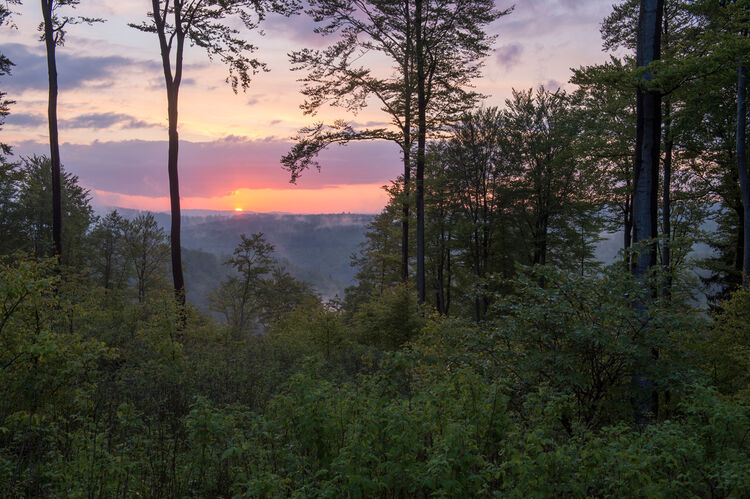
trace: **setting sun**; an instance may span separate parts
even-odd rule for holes
[[[243,212],[243,209],[241,208],[235,208],[234,211],[237,212]]]

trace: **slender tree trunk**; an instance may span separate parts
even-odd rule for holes
[[[425,301],[425,274],[424,270],[425,258],[424,223],[424,179],[426,136],[426,83],[423,26],[422,27],[423,5],[423,0],[415,0],[415,7],[416,57],[417,69],[418,124],[418,136],[416,170],[416,199],[417,221],[417,281],[418,301],[419,305],[423,305]]]
[[[670,268],[671,264],[671,183],[673,148],[674,144],[671,132],[671,99],[666,99],[664,107],[664,143],[665,149],[663,165],[662,192],[662,250],[661,261],[665,277],[665,281],[662,288],[662,296],[668,299],[671,294],[672,277]],[[665,50],[668,50],[669,44],[669,17],[667,13],[663,14],[663,34],[662,45]]]
[[[410,148],[409,143],[410,139],[409,132],[405,131],[404,136],[403,159],[404,165],[403,186],[402,222],[401,255],[401,278],[402,282],[407,282],[409,275],[408,269],[409,257],[409,228],[410,206],[411,168]],[[410,123],[410,117],[406,117],[405,122]]]
[[[403,132],[404,136],[403,152],[404,170],[404,188],[403,192],[404,200],[402,210],[402,232],[401,255],[401,277],[403,282],[408,281],[409,237],[410,195],[411,171],[411,105],[412,99],[411,76],[411,62],[412,58],[411,43],[411,30],[409,8],[409,0],[404,1],[406,24],[406,47],[403,66],[404,76],[404,128]]]
[[[646,81],[646,88],[640,87],[637,92],[637,110],[635,170],[633,204],[634,244],[639,252],[635,257],[633,273],[637,278],[646,276],[650,268],[656,264],[656,249],[654,241],[658,237],[657,222],[658,200],[658,168],[660,157],[661,133],[661,95],[656,91],[649,89],[647,83],[653,77],[648,73],[643,77]],[[637,67],[643,67],[660,58],[660,48],[663,8],[663,0],[641,0],[640,7],[637,50]],[[641,372],[634,375],[636,419],[638,424],[645,425],[651,415],[656,415],[658,410],[658,395],[653,388],[653,381]],[[642,302],[634,303],[639,316],[644,319],[646,304]],[[655,359],[658,352],[653,352]]]
[[[481,278],[480,257],[480,253],[479,230],[476,226],[477,220],[474,221],[475,227],[473,234],[474,246],[473,256],[474,262],[474,273],[478,284]],[[481,298],[478,293],[475,299],[475,307],[474,316],[475,322],[479,323],[482,319]]]
[[[168,168],[171,214],[171,227],[170,236],[172,269],[174,290],[178,305],[182,309],[185,305],[185,291],[181,255],[181,213],[179,187],[178,166],[179,138],[177,127],[178,123],[178,103],[179,87],[173,83],[168,89],[169,142],[168,157]]]
[[[174,23],[175,35],[173,40],[176,44],[175,61],[175,70],[173,75],[170,57],[172,46],[172,41],[168,42],[166,34],[167,26],[166,17],[169,12],[160,10],[160,0],[152,0],[152,11],[159,41],[166,87],[167,91],[168,109],[169,142],[168,153],[168,168],[171,214],[171,224],[170,237],[172,270],[174,291],[178,309],[178,321],[180,330],[184,327],[186,319],[185,310],[185,290],[181,256],[181,217],[178,170],[179,137],[178,132],[178,113],[179,91],[182,77],[185,34],[183,30],[181,15],[183,0],[175,0],[173,4],[174,12]]]
[[[630,271],[632,259],[630,250],[632,245],[632,233],[633,229],[632,224],[632,199],[630,195],[627,195],[623,214],[624,234],[624,239],[623,243],[625,264],[627,270]]]
[[[671,102],[667,101],[665,105],[664,124],[665,149],[663,165],[662,196],[662,234],[663,238],[661,262],[665,273],[665,282],[662,291],[662,296],[668,298],[671,294],[672,277],[670,268],[671,264],[671,182],[673,150],[674,144],[671,132]]]
[[[446,253],[446,269],[447,279],[445,295],[445,315],[448,316],[450,308],[451,302],[451,285],[452,281],[451,264],[451,255],[450,244],[449,244]],[[452,236],[450,229],[447,236],[448,244],[451,240]]]
[[[737,90],[737,130],[736,134],[737,146],[737,161],[743,213],[742,222],[743,227],[742,278],[743,288],[748,289],[748,273],[750,273],[750,182],[748,178],[747,163],[746,129],[747,113],[746,108],[747,90],[746,86],[747,76],[747,67],[741,66],[738,71]]]
[[[62,217],[61,166],[59,143],[57,111],[58,87],[58,78],[56,66],[56,54],[55,37],[52,13],[54,0],[41,0],[41,7],[43,12],[45,41],[47,57],[49,88],[48,115],[51,166],[52,170],[52,198],[53,224],[52,228],[54,248],[54,254],[62,259]]]
[[[437,283],[436,302],[439,315],[445,315],[444,275],[445,257],[445,231],[443,223],[441,222],[440,240],[439,249],[439,261],[437,271]]]

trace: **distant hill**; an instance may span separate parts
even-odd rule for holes
[[[240,242],[240,235],[262,232],[268,242],[275,246],[277,258],[284,263],[291,274],[312,284],[324,296],[343,295],[343,289],[353,283],[355,271],[350,265],[350,256],[357,251],[364,238],[366,225],[373,220],[374,215],[345,214],[303,215],[243,213],[224,217],[215,217],[202,223],[188,224],[182,231],[182,243],[184,247],[209,252],[225,259]]]
[[[186,250],[184,257],[186,283],[190,301],[203,308],[205,298],[225,276],[228,270],[221,265],[239,243],[241,234],[263,233],[267,241],[274,245],[277,258],[295,278],[308,282],[324,297],[343,296],[344,289],[353,283],[355,271],[350,265],[350,256],[359,250],[367,225],[374,219],[374,215],[345,213],[309,215],[196,210],[184,210],[182,220],[182,245]],[[170,213],[154,213],[155,220],[169,233]],[[132,218],[141,212],[137,210],[117,208],[118,212],[126,218]]]
[[[321,214],[313,215],[197,210],[183,210],[182,225],[182,245],[186,250],[183,256],[189,300],[205,310],[206,297],[224,278],[228,271],[223,263],[239,243],[241,234],[263,233],[267,241],[274,245],[277,258],[295,278],[308,282],[324,297],[343,296],[344,289],[354,283],[355,269],[350,266],[350,256],[358,251],[368,225],[376,215],[364,214]],[[622,232],[602,234],[595,250],[597,260],[610,264],[617,260],[623,244]],[[708,246],[702,243],[695,246],[691,255],[693,259],[705,258],[713,252]],[[157,222],[169,233],[170,214],[154,213]],[[137,210],[117,208],[118,212],[126,218],[132,218],[141,212]],[[715,223],[709,220],[702,228],[708,232],[715,230]],[[696,275],[704,275],[699,269],[695,269]]]

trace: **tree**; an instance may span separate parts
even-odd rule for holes
[[[139,215],[132,220],[125,222],[123,231],[124,249],[124,255],[136,280],[136,292],[139,303],[145,302],[149,291],[158,287],[167,271],[166,267],[169,251],[164,230],[159,227],[152,213],[146,212]]]
[[[124,242],[125,232],[129,224],[115,209],[96,222],[89,236],[92,252],[89,264],[93,272],[97,277],[101,286],[107,291],[118,289],[126,283],[126,267]]]
[[[241,87],[244,91],[249,87],[252,76],[267,69],[265,64],[250,56],[258,47],[243,39],[232,20],[238,18],[247,30],[254,31],[269,12],[278,12],[289,15],[297,7],[293,0],[151,0],[152,10],[148,14],[150,21],[129,25],[141,31],[157,35],[160,49],[167,96],[169,131],[168,167],[171,213],[171,224],[170,237],[173,285],[182,318],[179,322],[184,323],[185,286],[182,267],[180,230],[181,222],[178,165],[179,140],[178,129],[178,110],[180,86],[183,79],[183,61],[186,41],[204,49],[210,58],[217,57],[230,69],[227,81],[235,92]]]
[[[63,243],[62,226],[63,222],[61,180],[61,165],[59,143],[57,108],[58,94],[58,80],[56,56],[56,47],[64,45],[66,32],[65,28],[69,25],[82,23],[91,24],[102,20],[80,16],[64,16],[59,14],[59,10],[65,7],[75,8],[81,0],[41,0],[41,4],[43,21],[40,25],[41,39],[45,44],[46,50],[48,74],[48,118],[50,149],[50,158],[52,169],[52,206],[53,220],[52,229],[54,245],[54,254],[63,258]]]
[[[468,231],[468,240],[462,246],[467,252],[467,263],[472,269],[477,285],[493,271],[490,265],[496,233],[504,230],[503,224],[499,223],[502,212],[511,206],[506,196],[509,180],[521,169],[509,165],[509,150],[506,139],[507,132],[505,116],[498,108],[487,108],[466,114],[452,130],[452,135],[441,155],[445,164],[447,180],[446,197],[450,191],[457,210],[465,222],[455,227],[460,236]],[[474,317],[477,322],[483,319],[489,303],[488,295],[477,292],[475,299]]]
[[[635,107],[634,88],[626,76],[632,72],[633,59],[622,60],[611,56],[610,62],[600,65],[583,67],[573,70],[572,83],[578,86],[574,96],[582,108],[582,126],[583,140],[579,141],[582,146],[577,152],[581,159],[592,164],[599,175],[599,196],[605,209],[606,227],[611,232],[622,230],[625,265],[630,268],[632,236],[632,213],[634,144],[631,137],[635,124]]]
[[[353,310],[366,301],[373,295],[381,295],[389,288],[395,285],[402,279],[398,271],[401,252],[399,246],[399,242],[404,242],[401,238],[401,208],[403,204],[402,195],[402,178],[386,189],[389,194],[389,200],[385,208],[367,225],[364,240],[360,245],[360,250],[351,256],[351,266],[357,269],[355,277],[357,284],[346,289],[345,310]]]
[[[505,119],[508,139],[507,159],[518,171],[513,187],[515,193],[516,219],[521,233],[529,235],[528,253],[526,263],[532,265],[545,265],[553,263],[563,267],[569,264],[569,255],[566,251],[581,238],[577,234],[581,226],[576,221],[578,212],[585,205],[598,209],[592,165],[578,157],[580,150],[581,122],[580,115],[571,97],[561,90],[551,91],[541,87],[537,90],[513,91],[513,96],[506,103]],[[584,246],[591,245],[591,238],[587,235]]]
[[[456,89],[462,89],[474,78],[480,74],[483,59],[489,52],[495,37],[486,35],[485,28],[499,18],[510,13],[510,9],[502,11],[496,9],[493,0],[415,0],[414,11],[417,111],[416,203],[417,219],[417,284],[418,300],[421,305],[425,299],[424,263],[425,257],[424,232],[424,177],[426,142],[429,132],[434,131],[435,123],[428,122],[427,113],[435,103],[437,96],[454,93]]]
[[[222,313],[235,334],[245,333],[251,320],[260,316],[262,307],[258,295],[263,284],[263,277],[271,271],[274,261],[272,255],[275,248],[270,243],[266,242],[262,233],[256,233],[249,237],[242,234],[240,243],[225,264],[232,267],[237,274],[229,277],[209,299],[213,310]]]
[[[484,0],[435,1],[409,0],[399,3],[378,0],[337,2],[325,0],[313,2],[309,14],[324,25],[317,30],[323,34],[341,33],[341,38],[323,51],[303,50],[293,54],[292,61],[309,72],[303,92],[311,99],[302,106],[306,112],[313,112],[327,102],[354,111],[363,108],[371,96],[378,98],[396,130],[382,129],[357,130],[340,120],[331,131],[321,124],[302,130],[298,142],[282,162],[292,173],[293,179],[311,165],[317,165],[313,158],[330,143],[345,143],[354,140],[389,139],[400,144],[404,165],[404,203],[402,213],[401,274],[404,281],[408,274],[409,196],[412,165],[411,152],[416,132],[417,280],[420,303],[424,302],[424,158],[427,137],[441,130],[444,125],[455,121],[477,101],[480,95],[468,89],[470,82],[480,75],[483,57],[487,55],[494,38],[483,31],[487,25],[509,12],[495,10],[493,2]],[[370,52],[384,55],[394,63],[395,73],[389,77],[378,76],[359,60]]]
[[[646,69],[642,77],[642,82],[637,91],[637,109],[635,175],[633,204],[634,220],[634,244],[645,242],[641,254],[637,257],[633,269],[634,275],[643,277],[656,262],[655,240],[658,236],[657,216],[658,210],[658,178],[661,137],[661,94],[658,89],[650,88],[649,83],[653,75],[646,67],[653,62],[659,60],[663,7],[663,0],[641,0],[637,49],[637,67]]]
[[[636,257],[632,273],[637,277],[645,277],[656,262],[655,240],[658,236],[657,218],[658,206],[658,168],[660,156],[662,113],[661,115],[661,91],[649,87],[649,82],[652,78],[648,66],[659,59],[663,9],[663,0],[641,0],[640,9],[637,48],[637,66],[645,69],[642,79],[642,84],[637,91],[637,111],[635,161],[634,168],[635,173],[633,203],[634,237],[634,244],[640,252]],[[641,425],[647,421],[648,414],[657,414],[658,394],[652,389],[653,382],[640,373],[634,375],[634,382],[637,391],[636,418]],[[643,304],[639,303],[635,306],[640,310],[645,310]]]
[[[43,156],[31,156],[23,159],[17,173],[19,177],[18,184],[15,215],[22,232],[19,249],[32,252],[38,259],[55,255],[53,195],[53,168],[50,158]],[[78,185],[78,177],[70,174],[60,165],[62,222],[68,227],[63,234],[63,252],[60,256],[65,263],[71,265],[80,265],[83,261],[85,236],[93,218],[93,211],[89,203],[90,199],[88,191]]]

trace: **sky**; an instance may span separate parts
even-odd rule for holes
[[[291,71],[287,54],[295,49],[323,47],[327,40],[313,33],[314,23],[304,15],[290,17],[269,17],[261,27],[265,35],[245,34],[257,47],[256,57],[267,64],[270,71],[256,76],[247,91],[235,94],[225,82],[227,71],[220,61],[211,61],[199,47],[188,47],[180,101],[180,184],[183,209],[308,213],[379,213],[388,199],[383,187],[400,175],[400,154],[395,143],[375,142],[332,147],[320,156],[321,171],[306,171],[294,185],[278,160],[292,147],[291,139],[299,129],[316,121],[328,122],[341,118],[358,123],[381,123],[388,120],[375,103],[354,116],[340,109],[324,108],[314,117],[303,115],[300,73]],[[94,208],[119,207],[158,211],[168,211],[166,95],[156,35],[138,32],[127,25],[145,20],[151,2],[144,0],[82,0],[76,14],[107,19],[104,24],[70,26],[64,46],[58,49],[60,139],[62,163],[90,192]],[[570,68],[601,62],[608,57],[602,52],[599,25],[611,9],[609,0],[516,0],[514,11],[491,25],[489,32],[498,35],[494,52],[488,57],[482,78],[474,83],[478,91],[487,96],[484,106],[502,106],[513,90],[540,86],[569,88]],[[13,146],[16,156],[48,154],[46,61],[37,30],[41,15],[37,1],[16,7],[15,29],[3,28],[0,34],[1,51],[16,64],[11,75],[0,77],[0,86],[15,103],[2,131],[2,141]],[[497,8],[509,8],[514,1],[496,0]]]

